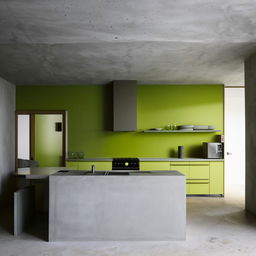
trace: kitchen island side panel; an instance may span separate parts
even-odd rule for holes
[[[157,241],[184,240],[186,235],[185,229],[186,221],[185,184],[185,176],[179,175],[173,176],[64,176],[50,176],[49,229],[49,241],[94,241],[107,240],[112,241],[116,240],[131,241]]]

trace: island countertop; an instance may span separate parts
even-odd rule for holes
[[[60,172],[49,176],[49,231],[48,235],[49,241],[161,241],[184,240],[186,236],[186,179],[184,175],[176,171],[131,172],[130,175],[103,175],[104,171],[100,172],[100,175],[78,171],[69,171],[67,172]]]
[[[130,171],[128,170],[124,172],[121,173],[124,175],[120,175],[120,171],[102,170],[97,170],[94,175],[93,173],[89,171],[73,170],[71,168],[63,167],[30,167],[26,168],[18,168],[18,171],[14,174],[17,176],[24,177],[27,179],[43,179],[47,178],[51,175],[66,176],[64,175],[73,176],[79,175],[90,176],[128,176],[124,173],[129,172],[129,176],[168,176],[181,175],[183,175],[176,171]],[[59,171],[63,171],[64,172],[59,172]]]

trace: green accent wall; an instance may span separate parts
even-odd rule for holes
[[[157,127],[164,127],[169,124],[181,125],[184,124],[207,125],[215,125],[216,129],[223,130],[223,126],[224,89],[223,85],[138,85],[137,90],[137,108],[138,128],[138,132],[112,132],[112,90],[110,85],[99,86],[91,85],[86,86],[19,86],[16,91],[17,95],[17,110],[68,110],[68,150],[78,152],[84,151],[86,157],[177,157],[177,146],[182,144],[185,148],[185,157],[202,157],[202,142],[208,142],[219,141],[215,133],[174,133],[170,134],[156,133],[143,133],[142,130]]]

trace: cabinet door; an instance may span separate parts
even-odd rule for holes
[[[190,179],[205,179],[209,180],[210,175],[209,172],[210,167],[209,162],[191,162],[190,165]]]
[[[67,167],[73,170],[78,170],[78,162],[74,162],[66,161],[66,167]]]
[[[186,176],[187,181],[188,180],[190,176],[189,163],[190,162],[171,162],[170,167],[171,170],[174,171],[178,171]],[[186,183],[186,193],[189,194],[190,188],[188,183]]]
[[[96,166],[95,167],[96,172],[97,170],[102,171],[108,171],[112,170],[112,163],[111,161],[107,162],[102,162],[103,161],[99,162],[96,162],[92,163]]]
[[[170,167],[171,165],[171,170],[174,171],[178,171],[185,175],[187,180],[188,179],[190,178],[190,169],[189,162],[171,162]]]
[[[87,171],[91,170],[91,166],[93,165],[93,162],[78,162],[78,170],[87,170]]]
[[[170,162],[150,162],[146,161],[148,162],[140,162],[140,170],[143,171],[169,171],[170,169]]]
[[[224,162],[210,162],[210,194],[224,194]]]
[[[103,171],[109,170],[107,171],[112,170],[112,163],[111,161],[107,162],[103,162],[102,161],[98,162],[79,162],[79,166],[78,164],[79,170],[90,170],[92,169],[92,165],[96,166],[95,167],[95,170],[98,171],[105,170]]]

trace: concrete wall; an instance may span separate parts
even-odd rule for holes
[[[13,173],[15,169],[15,105],[16,107],[15,98],[15,92],[16,90],[14,85],[0,78],[0,209],[3,202],[9,204],[12,202],[11,197],[14,187],[13,177]]]
[[[256,118],[255,120],[256,114],[256,55],[249,57],[245,62],[245,99],[246,121],[246,209],[250,211],[256,215],[256,163],[255,159],[256,153]]]

